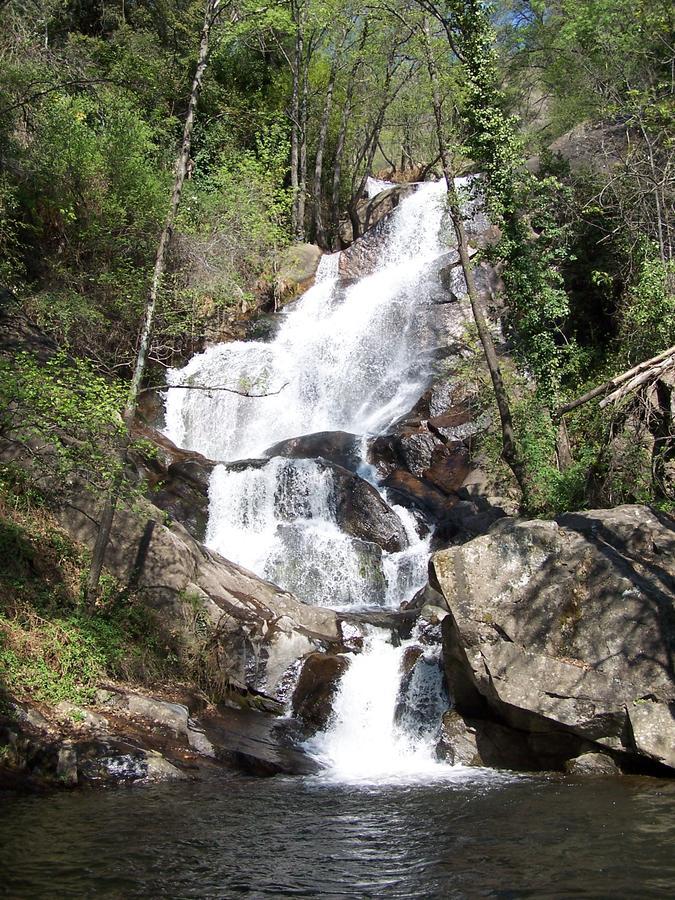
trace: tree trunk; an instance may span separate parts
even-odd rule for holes
[[[356,240],[361,234],[361,224],[358,214],[358,205],[366,185],[367,179],[371,172],[373,162],[377,148],[387,108],[389,104],[388,91],[391,79],[389,76],[385,82],[385,98],[381,106],[374,124],[364,143],[357,157],[355,168],[357,170],[361,161],[365,158],[362,176],[357,187],[353,191],[348,207],[348,213],[352,226],[352,240]]]
[[[339,240],[338,236],[339,230],[340,195],[342,162],[346,140],[346,133],[351,113],[353,90],[350,82],[342,111],[336,146],[333,175],[331,213],[333,225],[333,246],[335,250],[339,249]]]
[[[302,62],[299,133],[299,162],[298,185],[298,216],[296,236],[301,242],[305,240],[305,224],[307,189],[307,157],[308,95],[309,65],[310,48],[308,45],[305,58]]]
[[[651,359],[644,361],[627,371],[594,388],[578,398],[558,408],[554,413],[554,418],[559,418],[576,408],[602,395],[608,394],[635,377],[645,372],[649,372],[656,366],[675,354],[675,344]]]
[[[323,247],[326,243],[326,239],[322,213],[323,201],[322,179],[323,171],[323,159],[330,118],[334,90],[337,73],[337,57],[335,57],[332,64],[321,121],[315,163],[313,189],[314,231],[316,243]]]
[[[129,440],[129,431],[137,410],[138,396],[150,348],[153,319],[159,292],[165,271],[168,252],[190,157],[191,143],[198,100],[204,75],[208,62],[210,32],[217,15],[221,0],[207,0],[197,63],[184,126],[181,149],[176,162],[174,184],[169,208],[157,249],[152,279],[145,306],[143,324],[132,378],[123,414],[126,433],[120,453],[120,467],[111,485],[103,508],[87,584],[87,598],[90,603],[96,598],[102,568],[122,484],[123,472]]]
[[[494,395],[500,418],[502,438],[502,457],[511,470],[521,490],[524,506],[528,506],[529,492],[525,468],[518,450],[510,405],[493,340],[481,308],[468,249],[468,243],[462,217],[459,199],[455,185],[453,168],[445,138],[442,107],[438,85],[438,75],[432,52],[427,22],[423,30],[427,63],[432,89],[432,101],[438,146],[448,195],[448,206],[457,241],[461,267],[465,279],[472,312],[492,382]]]
[[[296,29],[295,48],[292,69],[291,126],[291,151],[290,170],[292,197],[291,222],[292,235],[297,235],[299,224],[299,212],[298,208],[299,196],[299,183],[298,179],[299,165],[300,94],[300,78],[301,62],[303,54],[303,35],[297,7],[294,7]]]

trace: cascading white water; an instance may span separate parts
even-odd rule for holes
[[[365,460],[365,437],[382,432],[412,407],[431,380],[431,355],[423,337],[431,309],[430,263],[445,251],[441,235],[444,184],[430,182],[402,201],[393,215],[374,272],[344,287],[338,277],[340,254],[323,256],[314,286],[282,315],[277,335],[269,342],[237,342],[217,345],[194,357],[183,369],[170,371],[166,411],[166,433],[176,443],[222,462],[243,461],[213,469],[206,543],[228,558],[289,589],[307,601],[337,608],[384,606],[396,608],[425,583],[429,541],[419,538],[411,512],[395,506],[409,545],[395,554],[343,532],[336,517],[335,484],[331,467],[314,460],[260,459],[268,448],[285,439],[318,432],[341,431],[362,437],[362,461],[357,474],[377,486],[375,473]],[[417,772],[437,769],[430,735],[394,720],[404,648],[394,648],[381,633],[374,632],[363,652],[355,656],[342,683],[330,729],[317,739],[315,751],[343,776],[379,771]],[[182,390],[183,384],[230,388],[240,392]],[[441,684],[439,665],[428,664]]]
[[[433,183],[423,186],[399,205],[376,272],[343,289],[334,277],[323,277],[285,314],[275,339],[268,343],[248,341],[219,344],[194,357],[184,369],[169,371],[169,383],[227,387],[265,397],[248,397],[222,391],[209,394],[202,391],[171,389],[166,399],[166,434],[177,444],[220,461],[260,456],[267,448],[284,439],[313,432],[341,430],[357,434],[378,433],[410,408],[426,385],[430,374],[428,361],[420,361],[419,335],[431,302],[425,276],[428,263],[443,252],[439,232],[443,211],[443,185]]]
[[[385,180],[368,177],[367,179],[365,188],[368,199],[372,199],[385,190],[394,186],[394,183]]]
[[[384,782],[434,779],[458,776],[457,769],[438,762],[434,752],[438,736],[440,718],[448,705],[439,665],[438,648],[426,650],[409,674],[405,692],[400,689],[401,671],[405,653],[414,643],[413,639],[396,647],[391,644],[389,633],[381,629],[372,629],[363,652],[354,656],[342,681],[333,705],[333,716],[328,729],[308,742],[308,749],[326,768],[327,777],[340,781]]]

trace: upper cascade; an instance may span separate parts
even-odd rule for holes
[[[392,218],[376,272],[347,287],[341,286],[335,272],[336,255],[329,256],[316,284],[281,317],[281,326],[272,342],[237,342],[215,345],[192,359],[185,368],[169,372],[169,383],[230,388],[238,393],[170,389],[166,401],[166,433],[176,444],[222,461],[257,457],[276,442],[308,433],[339,430],[357,434],[379,433],[406,411],[423,391],[431,375],[431,362],[420,340],[431,298],[425,276],[429,263],[445,251],[440,237],[444,192],[442,183],[428,183],[400,203]]]

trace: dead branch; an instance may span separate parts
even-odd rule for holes
[[[212,386],[192,384],[180,384],[176,385],[168,384],[164,384],[145,388],[139,391],[140,394],[156,391],[180,389],[193,390],[199,390],[208,392],[213,391],[222,391],[231,393],[250,398],[260,398],[277,395],[289,384],[286,381],[278,390],[256,394],[247,391],[243,391],[227,386]]]
[[[670,354],[672,355],[661,362],[638,374],[603,399],[599,404],[600,408],[605,408],[609,403],[616,402],[643,384],[657,379],[662,373],[675,364],[675,354]]]
[[[628,381],[643,373],[647,373],[647,381],[651,376],[651,370],[658,368],[660,363],[667,361],[666,368],[675,362],[675,345],[671,347],[654,357],[641,363],[629,370],[592,389],[580,397],[558,408],[554,414],[554,418],[559,418],[574,409],[598,397],[614,391]],[[610,402],[609,396],[606,401]]]

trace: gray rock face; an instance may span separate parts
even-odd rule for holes
[[[367,231],[375,226],[393,211],[402,199],[415,191],[415,184],[399,184],[378,193],[375,197],[359,201],[356,212],[359,223],[359,230],[361,235],[365,235]],[[342,243],[345,247],[351,244],[354,239],[353,227],[350,219],[345,219],[340,225],[339,236]]]
[[[565,765],[565,770],[568,774],[581,776],[616,775],[620,774],[620,771],[613,759],[608,754],[588,752],[568,761]]]
[[[476,742],[476,729],[469,726],[455,710],[450,710],[444,714],[442,721],[441,734],[436,750],[438,757],[447,761],[452,765],[477,766],[482,766],[483,762]]]
[[[310,288],[314,278],[323,252],[319,246],[304,243],[291,245],[283,251],[275,280],[274,289],[275,301],[282,304]]]
[[[303,722],[306,734],[310,735],[326,727],[332,714],[332,703],[339,687],[340,680],[349,666],[349,660],[345,655],[314,653],[308,656],[303,665],[299,679],[292,698],[293,714]]]
[[[133,438],[150,441],[156,449],[156,456],[150,457],[131,451],[130,457],[140,478],[144,480],[147,494],[152,503],[182,525],[198,540],[203,540],[205,534],[209,508],[208,492],[210,476],[216,463],[197,453],[181,449],[155,428],[136,422],[132,431]]]
[[[442,591],[451,613],[443,622],[446,674],[458,711],[465,715],[497,719],[527,734],[549,735],[555,744],[555,732],[564,732],[580,740],[675,768],[675,680],[672,673],[675,642],[675,522],[640,505],[624,507],[563,516],[557,521],[500,521],[489,534],[433,555],[431,567],[432,585]]]
[[[388,552],[395,552],[405,549],[408,545],[408,539],[400,520],[383,499],[376,489],[366,481],[340,467],[334,466],[333,474],[337,490],[337,523],[349,534],[362,540],[375,543]]]
[[[293,458],[309,458],[314,459],[321,458],[354,472],[361,461],[359,451],[361,437],[345,432],[337,431],[335,432],[321,432],[288,439],[280,442],[267,449],[264,455],[269,457],[278,456]]]

